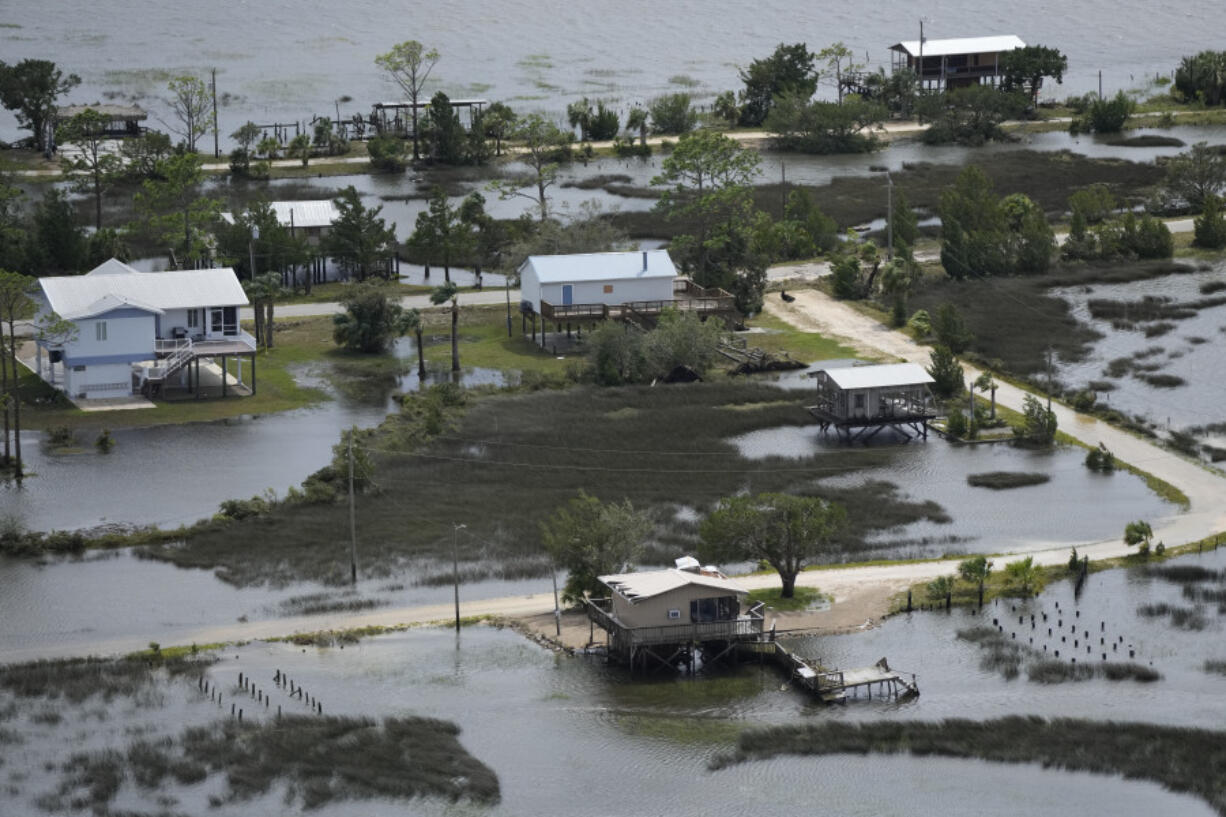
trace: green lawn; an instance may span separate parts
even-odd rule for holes
[[[768,332],[740,335],[751,346],[756,346],[771,354],[786,352],[793,358],[804,362],[857,357],[856,351],[818,333],[802,331],[774,315],[761,313],[748,322],[751,327],[768,330]]]

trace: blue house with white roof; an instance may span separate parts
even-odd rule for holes
[[[254,390],[255,339],[239,327],[239,308],[249,302],[233,270],[226,268],[142,273],[113,258],[85,275],[40,278],[40,317],[53,314],[69,322],[75,329],[66,336],[39,338],[34,369],[38,375],[73,398],[95,399],[126,396],[136,392],[158,393],[164,386],[179,384],[191,387],[193,365],[197,385],[201,359],[227,358],[241,355],[252,359],[252,394]]]

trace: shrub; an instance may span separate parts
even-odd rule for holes
[[[946,430],[950,435],[961,439],[967,435],[968,427],[966,417],[959,408],[951,412],[947,421]]]
[[[1087,454],[1085,460],[1086,467],[1093,471],[1106,473],[1110,473],[1114,471],[1116,466],[1114,455],[1101,442],[1098,447],[1090,450]]]
[[[1076,134],[1081,132],[1092,133],[1115,133],[1121,131],[1125,123],[1136,107],[1135,102],[1120,90],[1114,97],[1101,99],[1095,98],[1088,104],[1084,116],[1073,120],[1070,126],[1070,132]]]
[[[381,135],[370,139],[367,143],[367,151],[370,157],[371,165],[378,170],[386,172],[403,172],[407,166],[407,146],[404,140],[392,135]]]
[[[1034,396],[1027,394],[1024,399],[1023,419],[1021,425],[1014,428],[1015,442],[1025,445],[1042,447],[1049,446],[1054,442],[1057,429],[1057,420],[1055,414],[1045,408]]]
[[[661,96],[651,100],[648,104],[652,132],[658,134],[679,135],[692,131],[697,122],[697,116],[692,107],[690,93],[675,93]]]
[[[952,397],[962,392],[965,386],[962,368],[948,347],[938,344],[930,353],[931,364],[927,369],[928,374],[934,379],[932,390],[938,397],[947,398]]]
[[[1218,196],[1211,194],[1205,197],[1202,213],[1194,220],[1194,242],[1197,246],[1208,249],[1221,249],[1226,246],[1226,213],[1222,208],[1222,201]]]

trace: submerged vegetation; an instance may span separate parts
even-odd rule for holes
[[[62,767],[64,777],[57,792],[39,800],[43,807],[55,812],[86,803],[97,813],[106,813],[128,779],[142,790],[158,790],[171,779],[180,784],[197,784],[216,774],[225,775],[226,787],[216,803],[240,802],[263,796],[284,784],[286,804],[313,809],[337,800],[439,796],[455,801],[465,797],[479,803],[495,803],[501,798],[496,774],[464,750],[458,739],[459,730],[454,724],[429,718],[411,717],[387,718],[380,723],[370,718],[287,716],[274,721],[240,723],[232,720],[186,730],[177,739],[135,740],[123,752],[113,749],[73,754]]]
[[[1059,769],[1121,775],[1127,779],[1155,781],[1171,791],[1191,793],[1203,799],[1221,814],[1226,815],[1226,778],[1220,772],[1226,765],[1226,732],[1146,724],[1015,716],[983,721],[949,719],[938,722],[908,721],[884,721],[861,723],[828,720],[819,724],[779,726],[745,732],[739,738],[736,752],[714,758],[711,768],[720,769],[738,763],[784,755],[815,755],[884,753],[976,759],[1008,763],[1036,763]]]
[[[675,519],[679,496],[702,513],[738,490],[767,491],[789,490],[823,497],[847,507],[850,524],[828,562],[871,555],[868,533],[921,519],[949,521],[940,506],[903,499],[892,484],[874,481],[856,488],[824,488],[814,480],[881,466],[894,456],[892,449],[834,450],[801,458],[744,459],[729,439],[753,430],[805,424],[804,413],[788,392],[758,383],[725,382],[664,387],[574,388],[563,391],[448,392],[451,396],[412,395],[378,430],[359,433],[358,442],[372,464],[372,490],[356,497],[362,575],[387,575],[411,562],[447,560],[447,582],[454,536],[469,581],[514,569],[517,576],[545,575],[549,564],[539,544],[539,522],[576,494],[579,485],[602,502],[628,499],[652,518],[657,546],[646,555],[650,563],[664,562],[695,548],[696,524]],[[191,536],[182,545],[151,546],[144,555],[185,566],[216,569],[222,579],[240,585],[308,579],[332,584],[348,581],[347,562],[335,544],[349,535],[344,507],[331,498],[321,502],[297,502]],[[311,478],[318,496],[341,498],[343,466],[340,462]],[[452,523],[469,526],[457,538]],[[262,546],[254,550],[248,543],[257,537]]]

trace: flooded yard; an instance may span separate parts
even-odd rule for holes
[[[775,669],[750,665],[684,678],[633,679],[598,657],[568,657],[546,651],[509,631],[474,625],[461,632],[425,628],[325,649],[259,642],[221,650],[203,678],[225,696],[219,707],[191,677],[162,681],[134,696],[53,703],[59,718],[45,716],[52,703],[0,691],[5,759],[21,761],[3,765],[10,803],[32,804],[70,777],[61,767],[74,752],[128,749],[136,741],[175,739],[185,727],[228,721],[231,701],[244,709],[248,723],[273,721],[277,706],[287,715],[309,715],[315,700],[326,715],[379,718],[427,715],[456,723],[462,748],[497,775],[501,800],[493,805],[426,797],[409,805],[413,814],[558,814],[578,798],[614,813],[652,813],[667,803],[669,813],[739,815],[767,806],[842,814],[906,815],[915,813],[1033,815],[1080,813],[1209,815],[1213,811],[1199,799],[1116,777],[950,759],[877,756],[785,757],[709,772],[710,759],[729,748],[741,729],[777,724],[849,720],[988,718],[1015,713],[1219,727],[1226,719],[1226,678],[1204,672],[1204,661],[1223,658],[1222,616],[1210,609],[1204,631],[1176,630],[1164,621],[1136,615],[1142,604],[1183,603],[1180,585],[1134,569],[1093,574],[1078,601],[1070,583],[1058,583],[1030,602],[1001,601],[982,610],[903,615],[859,635],[795,638],[788,646],[829,666],[861,665],[885,654],[893,666],[919,674],[921,697],[902,701],[860,698],[841,706],[821,706],[783,682]],[[1002,620],[1008,633],[1031,614],[1068,617],[1077,627],[1123,637],[1140,662],[1159,669],[1162,679],[1149,684],[1095,680],[1054,685],[1007,679],[981,665],[980,648],[956,637],[956,630]],[[225,775],[212,774],[203,782],[146,788],[130,774],[120,780],[113,804],[131,808],[172,807],[176,812],[232,815],[277,811],[288,796],[297,805],[304,788],[287,780],[250,799],[228,801]],[[326,802],[312,812],[331,817],[406,806],[403,801],[357,799]],[[1167,563],[1226,570],[1226,549]],[[280,672],[306,690],[300,701],[273,678]],[[258,687],[260,700],[238,688],[239,672]]]
[[[812,471],[820,486],[845,488],[876,481],[893,482],[909,500],[937,502],[954,521],[948,524],[922,520],[875,535],[872,541],[888,558],[909,558],[966,552],[996,552],[1020,549],[1038,549],[1118,538],[1126,521],[1136,518],[1160,519],[1178,511],[1151,492],[1141,479],[1122,471],[1107,475],[1089,471],[1084,465],[1084,451],[1067,446],[1047,451],[1020,449],[1004,444],[954,445],[936,436],[901,444],[886,430],[866,446],[841,444],[834,434],[822,435],[815,426],[801,425],[753,431],[730,440],[747,459],[778,457],[797,459],[816,457]],[[821,454],[854,451],[867,452],[885,447],[894,448],[889,466],[869,468],[852,476],[822,477]],[[967,485],[967,475],[1002,471],[1042,473],[1050,478],[1046,483],[997,492]]]
[[[1058,363],[1057,377],[1070,388],[1083,389],[1094,383],[1099,384],[1098,401],[1130,416],[1144,417],[1161,429],[1201,428],[1199,436],[1220,447],[1226,447],[1226,433],[1204,427],[1226,424],[1226,410],[1221,402],[1222,383],[1226,381],[1226,357],[1220,353],[1226,338],[1226,302],[1220,288],[1226,288],[1226,265],[1219,261],[1206,269],[1187,274],[1171,275],[1125,284],[1110,284],[1052,290],[1070,303],[1075,317],[1103,335],[1083,361]],[[1099,302],[1100,315],[1108,308],[1120,317],[1095,317],[1091,308]],[[1155,379],[1155,375],[1174,379]]]

